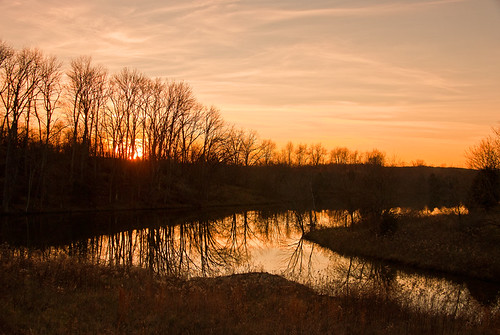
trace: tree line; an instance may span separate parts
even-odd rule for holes
[[[72,156],[72,170],[86,157],[108,157],[125,159],[170,160],[182,163],[208,161],[240,165],[277,164],[300,165],[316,165],[330,163],[345,164],[372,163],[383,164],[386,158],[384,153],[375,150],[364,155],[341,147],[329,151],[320,143],[311,145],[287,143],[280,151],[272,140],[261,140],[255,131],[242,129],[226,123],[222,118],[219,110],[212,106],[208,107],[197,101],[190,86],[184,82],[164,80],[159,78],[151,79],[138,71],[125,68],[118,73],[110,74],[102,65],[94,65],[90,57],[79,57],[72,60],[65,72],[62,63],[56,57],[44,55],[40,50],[27,48],[20,50],[14,50],[4,42],[0,42],[0,74],[1,114],[0,136],[2,143],[7,149],[7,162],[13,150],[24,148],[33,143],[51,148],[71,150]]]
[[[110,73],[103,66],[94,64],[90,57],[78,57],[71,60],[67,68],[54,56],[48,56],[38,49],[28,48],[17,50],[0,40],[0,144],[3,177],[2,208],[6,211],[19,183],[23,184],[28,208],[33,192],[39,195],[54,176],[50,176],[49,166],[52,154],[65,154],[67,166],[64,175],[71,185],[82,186],[88,177],[91,161],[96,171],[96,159],[115,159],[115,166],[119,160],[135,160],[149,163],[151,171],[158,170],[161,162],[171,164],[212,163],[243,166],[280,164],[293,165],[318,165],[327,163],[356,164],[364,162],[357,151],[352,152],[346,148],[336,148],[329,153],[321,144],[310,145],[289,143],[280,151],[272,140],[261,140],[255,131],[238,128],[225,122],[216,106],[204,106],[195,97],[192,89],[187,83],[156,78],[152,79],[138,71],[125,68],[117,73]],[[385,161],[385,154],[375,150],[365,155],[366,162],[381,164]]]
[[[90,57],[83,56],[72,59],[66,67],[55,57],[33,48],[15,49],[0,40],[0,171],[2,179],[2,211],[8,212],[13,203],[17,210],[43,209],[47,207],[64,209],[70,204],[83,207],[92,200],[96,204],[112,204],[126,198],[130,203],[145,198],[156,204],[166,204],[174,199],[191,198],[207,199],[210,187],[217,188],[221,179],[232,186],[254,177],[241,178],[241,173],[226,169],[224,178],[214,167],[268,166],[319,167],[326,165],[347,166],[383,166],[389,164],[386,154],[376,149],[364,153],[339,147],[329,150],[320,143],[308,145],[289,142],[280,149],[271,139],[261,139],[256,131],[239,128],[224,121],[219,110],[213,106],[206,106],[197,100],[190,85],[185,82],[148,77],[139,71],[125,68],[117,73],[111,73],[104,67],[94,63]],[[300,181],[284,182],[275,177],[279,187],[289,188],[286,194],[305,192],[295,189]],[[311,177],[302,186],[311,189]],[[424,165],[424,161],[415,161],[413,165]],[[270,177],[265,177],[268,186]]]

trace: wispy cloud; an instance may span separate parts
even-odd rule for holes
[[[360,137],[369,142],[385,133],[401,137],[400,129],[424,138],[427,131],[454,136],[459,128],[475,134],[498,120],[500,76],[500,67],[497,60],[500,55],[500,12],[493,2],[482,0],[389,0],[315,1],[213,0],[162,1],[149,0],[137,3],[122,0],[74,2],[59,0],[0,1],[0,36],[17,47],[36,46],[65,60],[84,54],[92,55],[95,60],[116,71],[125,66],[135,67],[149,75],[185,80],[192,84],[201,102],[219,106],[228,121],[259,130],[269,137],[292,137],[300,133],[304,139],[335,132],[335,139]]]
[[[408,12],[427,9],[437,6],[447,5],[468,0],[442,0],[438,1],[420,1],[414,2],[410,1],[406,2],[396,1],[385,2],[373,4],[373,2],[363,3],[357,6],[347,6],[343,7],[331,6],[307,8],[291,9],[271,7],[259,7],[242,10],[231,14],[239,17],[244,16],[254,16],[257,21],[271,21],[292,20],[302,18],[325,17],[335,18],[336,17],[364,17],[368,16],[372,17],[381,15],[396,14],[403,12]]]

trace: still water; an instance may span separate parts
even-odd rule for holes
[[[110,213],[96,213],[34,216],[22,218],[3,218],[0,234],[0,242],[9,244],[18,253],[27,256],[34,251],[47,258],[63,255],[89,261],[95,264],[137,266],[147,268],[159,274],[185,277],[216,276],[259,271],[269,272],[309,286],[323,294],[337,295],[351,290],[362,291],[376,291],[413,307],[443,311],[453,314],[466,314],[479,308],[499,308],[499,285],[461,277],[451,277],[399,268],[386,264],[353,257],[345,257],[304,239],[304,234],[311,229],[343,225],[345,218],[343,212],[335,211],[254,210],[250,211],[227,211],[194,213],[149,211]]]

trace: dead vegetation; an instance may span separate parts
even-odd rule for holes
[[[412,214],[396,217],[394,231],[390,234],[382,235],[369,224],[361,224],[357,227],[346,228],[340,227],[317,230],[309,233],[307,238],[323,246],[342,254],[372,258],[408,265],[419,268],[447,272],[496,282],[500,277],[500,225],[500,212],[489,212],[457,216],[453,214],[442,215],[420,216]]]
[[[401,306],[396,302],[375,291],[364,292],[352,290],[336,297],[319,295],[309,288],[286,280],[281,277],[264,273],[253,273],[214,278],[197,278],[189,280],[159,277],[146,270],[133,268],[96,266],[64,257],[44,261],[39,255],[21,255],[3,246],[1,250],[0,301],[0,334],[243,334],[486,334],[497,334],[500,327],[500,317],[492,311],[486,312],[480,323],[445,314],[431,314]]]

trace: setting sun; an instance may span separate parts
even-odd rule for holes
[[[0,37],[18,48],[32,46],[58,56],[66,63],[84,53],[115,73],[126,67],[143,71],[146,76],[187,81],[202,104],[217,106],[225,120],[239,127],[256,130],[261,138],[270,139],[282,147],[288,142],[311,144],[321,142],[328,148],[347,147],[352,150],[367,151],[376,147],[406,164],[419,158],[432,165],[464,166],[464,151],[499,122],[500,88],[500,5],[494,0],[383,1],[377,2],[358,0],[342,3],[308,2],[188,1],[173,5],[153,1],[144,6],[117,1],[74,3],[24,1],[0,3]]]
[[[395,334],[500,334],[500,7],[499,0],[291,0],[75,1],[3,0],[0,4],[0,334]]]
[[[142,159],[143,157],[143,152],[142,143],[140,141],[136,141],[135,153],[134,151],[132,158],[134,160],[138,159]]]

